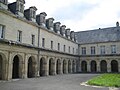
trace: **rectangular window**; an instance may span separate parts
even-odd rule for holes
[[[17,40],[18,42],[22,42],[22,31],[20,31],[18,30]]]
[[[65,49],[63,51],[65,52],[66,47],[65,44],[63,49]]]
[[[45,47],[45,38],[42,38],[42,47]]]
[[[22,14],[24,10],[24,6],[21,2],[19,5],[19,9],[21,13],[22,11]]]
[[[73,49],[73,55],[74,53],[74,47]]]
[[[4,37],[4,33],[5,29],[4,31],[5,27],[6,26],[0,25],[0,39],[3,39]]]
[[[86,47],[82,47],[82,55],[86,55]]]
[[[70,54],[70,45],[68,51]]]
[[[51,49],[53,49],[53,41],[51,41]]]
[[[58,43],[58,51],[60,51],[60,43]]]
[[[95,53],[95,47],[93,45],[91,48],[91,54],[94,55]]]
[[[116,45],[111,45],[111,53],[114,54],[116,53]]]
[[[32,37],[32,45],[35,45],[35,35],[31,35]]]
[[[100,50],[101,54],[105,54],[105,46],[100,46]]]

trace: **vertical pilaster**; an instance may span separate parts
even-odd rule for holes
[[[87,72],[91,72],[91,68],[90,61],[89,60],[85,60],[87,61]]]
[[[97,72],[100,72],[100,62],[101,61],[97,60]]]
[[[111,61],[109,60],[107,60],[107,72],[111,72]]]

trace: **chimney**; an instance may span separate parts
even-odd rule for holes
[[[61,23],[60,22],[56,22],[55,24],[54,22],[54,31],[59,34],[60,34],[60,25]]]
[[[119,22],[116,22],[116,27],[119,27]]]
[[[48,18],[46,21],[46,25],[49,30],[53,31],[53,24],[54,18]]]
[[[60,28],[60,31],[61,35],[65,37],[65,30],[66,26],[64,25],[63,24]]]
[[[39,25],[45,27],[46,27],[46,24],[45,19],[47,15],[45,12],[42,12],[36,16],[36,21],[38,24]]]

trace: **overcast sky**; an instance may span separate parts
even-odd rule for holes
[[[115,26],[117,21],[120,21],[120,0],[25,0],[26,4],[25,5],[25,9],[29,8],[31,6],[36,6],[37,10],[37,14],[41,12],[46,12],[47,14],[47,18],[53,17],[56,20],[53,22],[57,22],[57,21],[61,22],[62,25],[66,25],[66,28],[69,28],[74,31],[80,31],[91,30],[101,28],[111,27]],[[8,0],[10,3],[15,1],[17,0]]]

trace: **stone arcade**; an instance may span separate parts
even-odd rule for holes
[[[25,10],[24,9],[25,0],[16,0],[16,2],[10,3],[9,2],[9,5],[7,0],[0,0],[0,80],[7,80],[19,78],[30,78],[44,76],[53,75],[64,74],[80,72],[120,72],[120,30],[119,23],[117,22],[115,27],[101,29],[88,31],[79,32],[69,31],[71,30],[64,25],[63,24],[62,26],[60,22],[54,22],[55,20],[53,17],[46,19],[47,14],[44,12],[39,13],[41,14],[36,15],[37,8],[35,6],[31,6],[31,7]]]

